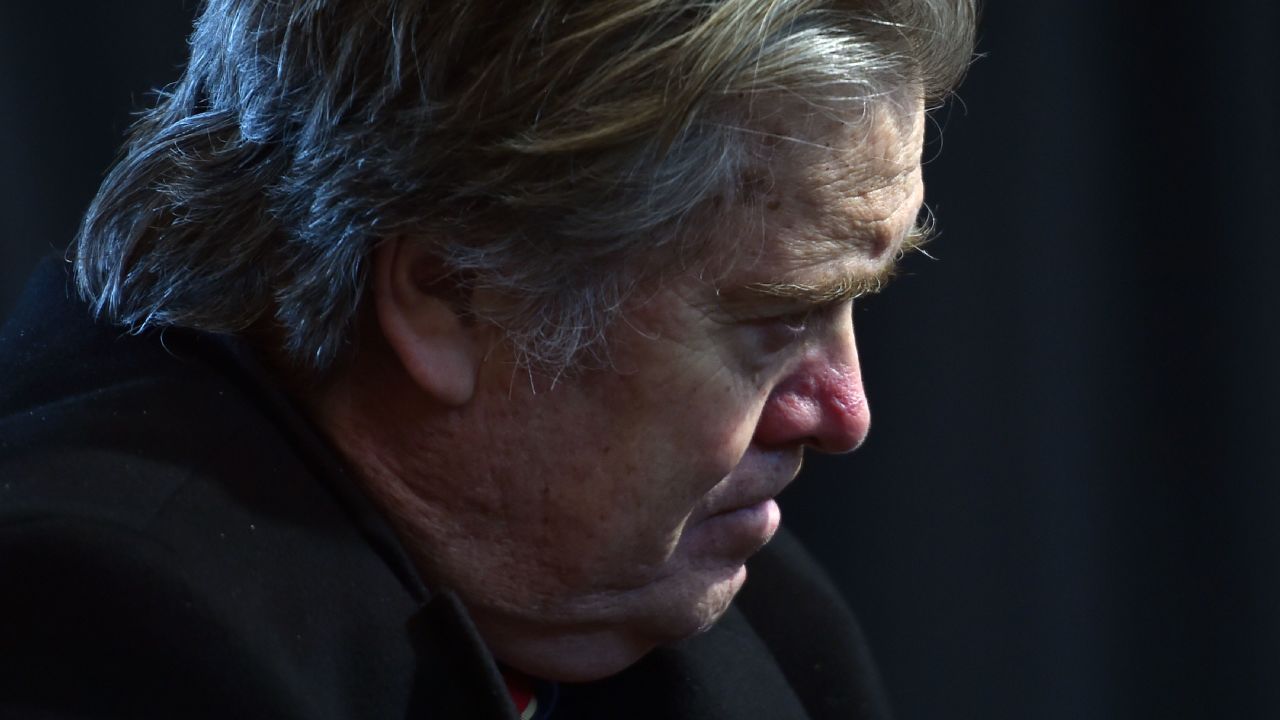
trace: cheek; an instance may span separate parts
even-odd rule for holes
[[[666,454],[665,461],[673,464],[672,471],[683,473],[681,479],[690,494],[701,496],[735,467],[750,443],[766,393],[750,375],[732,372],[719,365],[697,382],[670,392],[660,416],[655,418],[650,430],[666,438],[662,448],[656,451]]]
[[[652,384],[647,392],[618,388],[611,416],[609,437],[598,437],[593,446],[576,450],[597,455],[603,462],[594,473],[584,473],[565,484],[573,489],[573,496],[556,494],[563,512],[580,514],[574,535],[590,548],[586,552],[607,554],[621,550],[620,545],[630,545],[638,554],[659,556],[673,549],[686,519],[706,494],[733,470],[749,446],[761,403],[756,392],[718,374],[705,382]]]

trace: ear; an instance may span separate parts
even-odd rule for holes
[[[454,407],[463,406],[473,397],[482,356],[474,327],[466,324],[452,300],[456,300],[455,286],[447,286],[440,278],[442,270],[437,260],[418,243],[398,237],[385,241],[374,252],[372,287],[379,327],[407,373],[420,388],[441,403]]]

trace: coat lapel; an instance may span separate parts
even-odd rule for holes
[[[418,661],[414,694],[410,701],[410,718],[465,718],[477,720],[517,720],[516,708],[507,693],[499,670],[465,610],[453,592],[442,592],[434,595],[410,621],[408,629],[415,645]]]

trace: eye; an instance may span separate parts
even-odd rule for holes
[[[803,334],[810,330],[816,324],[825,324],[831,322],[837,322],[842,317],[851,321],[853,301],[835,302],[812,306],[802,309],[770,317],[767,321],[768,325],[794,338]]]
[[[803,333],[808,327],[812,319],[815,312],[815,308],[809,308],[804,310],[775,317],[772,321],[779,325],[787,331],[798,335]]]
[[[805,309],[782,313],[765,315],[748,320],[747,324],[755,328],[762,348],[768,352],[775,352],[793,345],[802,339],[811,328],[819,309],[810,307]]]

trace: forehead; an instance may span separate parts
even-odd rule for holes
[[[920,159],[924,127],[924,111],[918,104],[906,110],[887,104],[871,107],[859,122],[842,122],[826,117],[779,116],[766,126],[763,156],[743,170],[739,199],[720,228],[719,247],[730,247],[721,284],[729,285],[790,280],[810,282],[852,280],[857,275],[881,274],[893,263],[913,227],[923,199]]]

